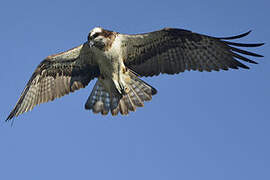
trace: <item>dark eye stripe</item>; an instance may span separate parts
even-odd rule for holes
[[[99,36],[100,34],[101,33],[96,33],[91,37],[95,38]]]

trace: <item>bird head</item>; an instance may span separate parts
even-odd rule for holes
[[[111,31],[103,29],[104,28],[98,27],[96,27],[90,31],[88,37],[88,45],[91,47],[95,47],[101,50],[106,50],[111,45],[114,38],[111,37],[113,37],[115,33]]]

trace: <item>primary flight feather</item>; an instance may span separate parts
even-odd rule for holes
[[[115,32],[96,27],[89,33],[87,42],[77,47],[61,53],[49,56],[42,61],[36,69],[27,84],[14,108],[6,120],[9,120],[19,115],[32,109],[38,104],[47,102],[84,87],[94,78],[98,79],[85,105],[86,110],[91,108],[94,113],[101,113],[106,116],[110,111],[112,115],[117,115],[119,112],[125,115],[139,107],[143,106],[145,101],[151,100],[152,96],[157,93],[156,89],[139,78],[138,75],[143,76],[153,76],[161,74],[159,73],[176,74],[188,70],[209,71],[213,71],[243,68],[247,69],[250,68],[240,61],[256,64],[256,62],[244,56],[262,57],[261,55],[240,49],[237,47],[258,47],[264,43],[248,44],[237,43],[228,41],[244,37],[250,33],[250,31],[240,35],[220,38],[204,35],[181,29],[167,28],[157,31],[148,33],[131,35]]]

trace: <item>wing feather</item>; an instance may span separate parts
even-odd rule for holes
[[[7,121],[21,114],[30,110],[35,106],[39,104],[54,100],[55,99],[86,86],[91,80],[99,75],[99,69],[97,65],[92,59],[91,52],[87,45],[84,44],[77,47],[62,53],[50,56],[41,62],[34,72],[27,84],[14,108],[8,116]]]
[[[241,60],[250,63],[257,64],[257,62],[243,56],[240,54],[256,57],[263,57],[263,56],[255,53],[240,49],[237,47],[258,47],[263,45],[263,43],[248,44],[231,42],[224,40],[234,40],[248,35],[251,31],[235,36],[218,38],[191,32],[191,31],[180,29],[166,28],[161,30],[149,33],[133,35],[123,35],[123,52],[125,65],[142,76],[150,76],[159,75],[160,73],[173,74],[183,72],[186,70],[210,71],[215,70],[215,71],[242,68],[248,69],[249,67],[239,61]]]

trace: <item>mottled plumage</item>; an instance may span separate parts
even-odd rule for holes
[[[144,101],[148,101],[152,99],[152,95],[156,94],[156,89],[139,79],[138,74],[141,76],[150,76],[159,75],[160,73],[175,74],[188,70],[209,71],[215,71],[242,68],[246,69],[250,68],[240,61],[256,64],[256,62],[245,57],[243,55],[258,57],[262,57],[261,55],[237,48],[238,47],[257,47],[263,45],[263,43],[253,44],[245,44],[226,41],[241,38],[249,34],[249,32],[237,36],[218,38],[204,35],[181,29],[166,28],[161,30],[149,33],[133,35],[122,34],[100,28],[95,28],[88,34],[88,41],[82,45],[62,53],[49,56],[41,62],[34,72],[22,93],[16,105],[6,120],[8,120],[32,109],[38,104],[50,101],[86,86],[92,79],[97,77],[98,79],[85,105],[85,109],[92,109],[94,113],[108,114],[110,111],[113,116],[120,113],[125,115],[139,107],[144,106]]]
[[[250,32],[245,33],[238,36],[222,38],[217,38],[199,34],[190,31],[178,29],[165,28],[164,30],[144,34],[131,36],[127,35],[127,39],[124,43],[127,49],[125,65],[132,69],[142,76],[149,76],[158,75],[161,73],[174,74],[186,71],[187,70],[212,71],[212,70],[219,71],[220,69],[227,70],[230,68],[234,69],[238,69],[238,67],[248,69],[248,67],[237,60],[237,59],[252,63],[258,64],[257,63],[242,56],[236,52],[252,56],[263,57],[260,55],[229,46],[231,45],[241,47],[254,47],[264,45],[262,44],[242,44],[223,41],[225,40],[241,38],[249,34]]]

